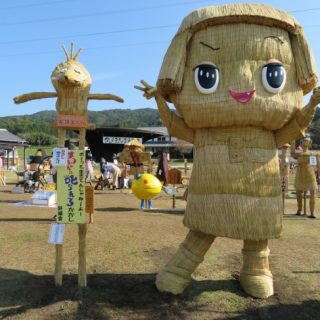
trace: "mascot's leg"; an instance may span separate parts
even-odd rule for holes
[[[245,292],[254,297],[261,298],[266,298],[273,295],[273,282],[272,275],[269,269],[269,265],[268,258],[269,255],[268,240],[256,241],[248,240],[244,240],[244,247],[242,251],[243,255],[243,265],[242,269],[240,273],[240,282]]]
[[[310,191],[310,218],[316,218],[315,211],[315,190],[311,190],[313,191]]]
[[[302,191],[298,190],[296,190],[297,205],[298,207],[296,215],[301,215],[302,213]]]
[[[159,291],[169,292],[173,294],[181,294],[191,281],[191,275],[197,267],[203,260],[205,254],[209,249],[215,238],[214,236],[206,234],[200,232],[190,231],[185,240],[180,246],[176,254],[172,259],[159,273],[156,278],[156,285]]]

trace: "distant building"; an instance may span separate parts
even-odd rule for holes
[[[23,139],[11,133],[5,129],[0,129],[0,157],[2,158],[3,166],[9,168],[9,166],[13,166],[18,164],[18,161],[19,157],[17,147],[23,147],[24,153],[23,158],[25,158],[25,148],[29,147],[29,145],[26,140]]]
[[[170,136],[166,127],[140,127],[137,129],[141,129],[155,132],[156,133],[161,134],[161,136],[150,139],[143,143],[147,151],[151,151],[153,153],[153,157],[157,157],[163,152],[169,153],[171,158],[181,158],[182,154],[188,158],[192,158],[193,154],[192,149],[193,145],[189,143]]]

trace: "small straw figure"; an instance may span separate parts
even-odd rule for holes
[[[137,173],[144,173],[144,163],[148,164],[148,171],[152,170],[151,160],[151,156],[149,152],[145,152],[144,149],[145,149],[144,145],[137,140],[138,139],[134,139],[129,142],[125,144],[123,151],[120,153],[119,157],[119,161],[123,163],[127,166],[128,165],[130,165],[130,170],[128,174],[133,175]],[[126,166],[124,170],[127,170]]]
[[[302,148],[303,152],[296,152],[294,148],[294,142],[292,145],[292,150],[291,152],[292,156],[298,160],[298,165],[296,173],[295,182],[296,193],[297,199],[297,206],[298,206],[296,215],[306,215],[306,209],[305,207],[302,214],[303,202],[303,194],[304,196],[304,208],[306,205],[306,194],[308,190],[310,193],[310,199],[309,203],[310,209],[310,218],[316,218],[315,209],[315,203],[317,187],[317,184],[315,172],[313,165],[310,162],[311,157],[315,157],[317,163],[318,173],[320,166],[319,162],[320,158],[318,154],[313,153],[308,149],[312,146],[312,141],[309,137],[305,137],[301,143]]]
[[[240,281],[244,290],[253,297],[265,298],[273,294],[273,281],[268,262],[269,251],[268,239],[279,238],[282,230],[282,197],[277,149],[290,141],[301,137],[313,118],[316,106],[320,100],[320,89],[316,88],[306,107],[302,108],[303,96],[312,90],[317,82],[315,63],[301,27],[292,16],[280,10],[261,4],[229,4],[221,6],[204,7],[194,11],[185,18],[167,50],[155,88],[142,81],[143,87],[136,87],[144,92],[146,98],[155,98],[162,120],[171,135],[193,144],[195,152],[192,174],[190,179],[188,200],[183,223],[191,230],[174,257],[157,276],[156,283],[158,290],[178,294],[183,292],[191,280],[191,275],[201,262],[216,237],[220,236],[244,240],[243,264],[240,274]],[[173,103],[179,115],[169,109],[167,101]]]

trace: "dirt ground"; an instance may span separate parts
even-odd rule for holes
[[[28,320],[71,319],[201,319],[263,320],[294,319],[309,320],[320,319],[320,258],[319,254],[320,230],[320,221],[294,215],[295,207],[295,200],[286,200],[286,211],[284,217],[284,230],[282,239],[270,241],[271,254],[270,259],[271,269],[274,275],[275,295],[265,300],[251,298],[242,291],[238,281],[239,271],[241,264],[241,241],[221,238],[217,239],[207,254],[205,260],[194,274],[194,280],[181,296],[159,293],[154,284],[156,273],[174,253],[188,231],[182,224],[183,215],[157,212],[145,212],[138,210],[139,202],[127,191],[111,190],[96,191],[94,223],[89,226],[87,237],[87,260],[88,288],[82,289],[77,288],[77,226],[71,225],[66,226],[64,250],[64,270],[63,287],[55,288],[53,280],[53,273],[55,254],[54,245],[47,244],[51,219],[56,209],[33,207],[21,207],[13,204],[18,201],[30,200],[31,194],[14,195],[10,191],[13,185],[0,187],[0,319]],[[171,200],[166,194],[162,193],[153,203],[154,207],[171,208]],[[186,205],[181,198],[181,189],[177,202],[179,209]]]

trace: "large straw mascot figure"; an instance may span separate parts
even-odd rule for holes
[[[191,280],[191,274],[202,261],[205,254],[217,236],[244,240],[243,263],[240,275],[240,281],[245,291],[252,296],[263,298],[273,294],[273,282],[268,261],[269,252],[268,239],[279,238],[282,230],[282,199],[277,148],[298,137],[302,137],[314,114],[316,106],[320,99],[319,89],[315,89],[309,103],[302,109],[303,95],[313,90],[317,80],[315,63],[301,28],[293,18],[285,12],[260,4],[232,4],[221,6],[202,8],[191,13],[184,19],[165,56],[155,89],[142,80],[144,87],[137,87],[145,92],[147,98],[155,97],[161,117],[170,134],[194,144],[195,156],[184,223],[190,230],[186,238],[173,258],[157,276],[156,284],[159,290],[178,294],[182,292]],[[166,101],[173,102],[179,115],[169,109]]]

